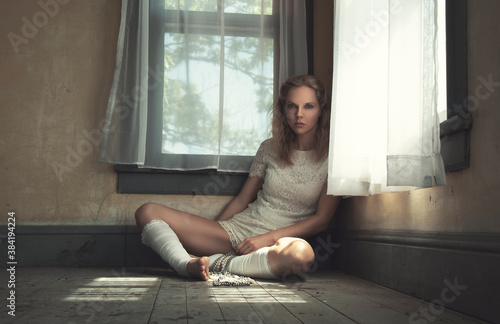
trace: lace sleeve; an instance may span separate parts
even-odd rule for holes
[[[267,153],[269,144],[269,140],[265,140],[260,146],[255,156],[249,171],[249,177],[257,176],[263,179],[264,179],[266,171],[266,161],[265,157]]]

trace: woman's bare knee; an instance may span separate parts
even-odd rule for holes
[[[314,252],[312,248],[308,242],[302,239],[296,239],[290,243],[285,249],[286,255],[290,257],[293,263],[299,265],[307,266],[307,271],[314,261],[315,257]]]
[[[292,276],[296,276],[300,278],[303,278],[314,262],[315,256],[312,248],[306,240],[295,238],[281,238],[269,251],[269,260],[271,268],[276,275],[285,278]]]
[[[160,219],[156,217],[155,216],[155,212],[154,210],[159,206],[153,203],[146,203],[141,206],[136,210],[135,214],[135,218],[137,226],[140,230],[142,230],[144,226],[154,219]]]

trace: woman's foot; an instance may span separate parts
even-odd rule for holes
[[[205,257],[196,258],[191,260],[187,263],[186,268],[188,272],[191,277],[205,281],[209,280],[209,271],[210,261],[208,257],[204,256]]]

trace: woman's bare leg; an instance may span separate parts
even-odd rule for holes
[[[227,232],[217,222],[160,205],[149,203],[140,207],[136,213],[137,226],[141,229],[153,220],[162,220],[168,224],[176,234],[188,253],[195,255],[208,256],[219,253],[227,253],[233,250]],[[268,257],[269,265],[275,276],[282,278],[293,276],[303,278],[314,262],[314,251],[305,240],[297,238],[282,238],[269,248]],[[204,280],[208,280],[208,269],[211,261],[206,257],[199,257],[188,262],[187,269],[191,276]]]
[[[228,271],[234,274],[264,279],[280,279],[285,280],[293,278],[297,278],[304,279],[307,272],[313,264],[315,256],[314,252],[309,243],[302,239],[296,238],[287,238],[280,238],[272,247],[264,247],[252,253],[231,258],[227,267]]]
[[[194,215],[176,210],[162,205],[151,203],[147,203],[139,208],[136,212],[136,221],[138,228],[142,231],[145,225],[154,220],[162,220],[168,224],[176,234],[188,253],[199,256],[205,256],[220,253],[227,253],[233,250],[229,237],[227,233],[218,222]]]
[[[303,279],[308,271],[314,263],[315,257],[314,251],[307,241],[297,238],[286,237],[278,240],[275,245],[270,248],[268,254],[269,264],[274,274],[278,277],[285,279],[291,277],[297,277]]]
[[[201,217],[178,211],[161,205],[148,203],[140,207],[136,212],[136,222],[141,232],[146,225],[155,220],[160,220],[166,223],[176,235],[186,251],[192,254],[204,256],[188,261],[186,269],[190,276],[204,280],[208,280],[209,259],[205,256],[220,253],[226,253],[231,251],[232,247],[227,232],[215,221],[209,220]]]

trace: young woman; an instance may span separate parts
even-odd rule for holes
[[[234,251],[235,256],[225,259],[225,269],[234,274],[258,278],[275,279],[290,275],[304,276],[314,262],[313,248],[304,239],[326,229],[340,201],[339,197],[326,195],[327,166],[330,108],[324,87],[317,77],[306,75],[289,78],[281,87],[278,99],[273,108],[272,137],[262,143],[255,157],[247,179],[240,193],[225,207],[215,221],[189,214],[156,204],[149,203],[142,206],[136,212],[136,224],[142,231],[142,241],[156,252],[182,276],[208,280],[210,266],[221,261],[224,255]]]

